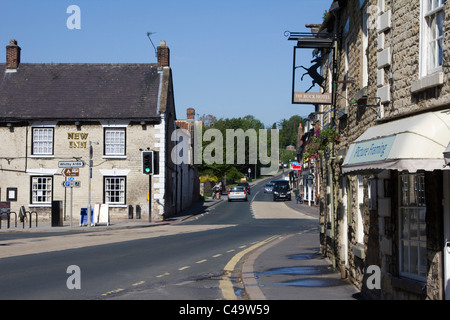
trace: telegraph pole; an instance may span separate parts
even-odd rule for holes
[[[93,149],[92,144],[94,144],[98,145],[99,143],[100,142],[95,142],[89,141],[89,178],[88,197],[88,207],[87,209],[88,219],[87,223],[90,228],[91,226],[91,182],[92,178],[93,154]]]

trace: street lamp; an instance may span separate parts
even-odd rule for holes
[[[89,228],[91,225],[91,187],[92,173],[93,159],[92,161],[93,155],[93,149],[92,144],[94,144],[98,145],[99,143],[100,142],[95,142],[89,141],[89,178],[88,197],[88,209],[87,207],[88,215],[88,221],[87,221]]]

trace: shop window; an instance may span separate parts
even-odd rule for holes
[[[400,275],[409,278],[422,281],[426,281],[427,258],[426,240],[426,224],[425,179],[424,174],[416,174],[402,173],[399,178],[400,194],[399,205],[399,249]]]

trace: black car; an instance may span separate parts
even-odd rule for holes
[[[275,184],[275,186],[278,185],[287,185],[289,188],[289,181],[287,180],[273,180],[270,182]]]
[[[285,183],[281,184],[275,184],[275,185],[273,189],[273,201],[275,201],[279,199],[287,200],[291,201],[291,193],[290,189],[289,184],[283,184]]]
[[[250,195],[250,186],[248,182],[240,182],[236,185],[239,186],[243,186],[245,189],[248,195],[249,193]]]

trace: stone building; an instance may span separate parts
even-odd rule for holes
[[[63,201],[65,221],[69,216],[69,212],[73,210],[74,224],[79,219],[81,209],[89,207],[89,197],[92,208],[96,204],[108,204],[111,219],[127,219],[131,217],[157,221],[171,216],[182,209],[176,206],[178,194],[182,190],[177,188],[178,168],[171,159],[171,152],[175,144],[171,138],[176,119],[169,48],[162,42],[158,49],[158,64],[37,64],[21,63],[20,58],[20,48],[13,39],[7,47],[7,63],[0,66],[3,73],[0,79],[0,136],[3,141],[0,145],[0,201],[9,202],[11,211],[18,213],[21,207],[30,212],[36,212],[40,221],[49,220],[53,201]],[[60,162],[83,161],[86,165],[78,170],[78,177],[71,177],[80,183],[74,189],[71,209],[69,200],[70,190],[62,185],[69,178],[63,177]],[[153,150],[154,175],[145,174],[142,169],[142,151]]]
[[[446,71],[450,41],[450,11],[444,1],[406,0],[350,0],[346,1],[333,1],[316,37],[334,35],[334,50],[322,50],[325,61],[336,61],[333,65],[324,62],[323,73],[333,76],[324,89],[334,95],[333,105],[316,105],[316,115],[322,126],[321,130],[334,127],[340,134],[339,143],[329,143],[318,161],[320,168],[321,250],[341,273],[356,285],[366,297],[378,299],[450,299],[450,173],[443,158],[450,141],[450,88]]]

